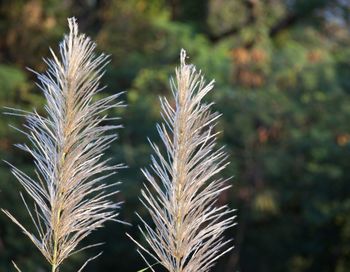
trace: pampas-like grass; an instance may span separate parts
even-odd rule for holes
[[[150,143],[156,155],[152,159],[152,174],[147,170],[142,170],[148,182],[142,192],[142,202],[149,212],[155,227],[154,229],[140,217],[144,226],[140,228],[150,248],[143,247],[140,243],[136,242],[141,249],[140,253],[148,265],[149,269],[154,270],[141,251],[147,253],[170,272],[206,272],[213,266],[218,258],[232,248],[224,249],[230,241],[224,239],[223,232],[233,225],[234,217],[231,210],[227,206],[217,206],[217,199],[221,192],[227,189],[226,181],[215,176],[227,166],[225,154],[221,148],[216,148],[216,139],[217,133],[214,128],[219,115],[210,111],[212,104],[207,104],[201,101],[206,94],[213,89],[213,81],[206,85],[203,77],[194,66],[185,64],[186,54],[182,49],[181,54],[181,65],[176,71],[176,80],[171,80],[172,93],[175,101],[174,106],[165,98],[161,98],[162,115],[164,123],[156,126],[167,153],[161,152],[157,145]]]
[[[12,172],[32,199],[34,204],[33,208],[22,198],[36,229],[35,233],[30,232],[27,227],[23,226],[12,214],[5,210],[5,214],[22,229],[51,265],[51,272],[58,272],[60,266],[65,259],[76,252],[82,250],[77,248],[79,242],[108,220],[115,220],[120,203],[115,203],[109,200],[110,195],[117,193],[114,184],[108,184],[103,181],[115,172],[121,165],[109,165],[108,160],[103,158],[103,153],[117,137],[114,131],[120,126],[106,124],[111,118],[101,114],[109,109],[122,106],[117,100],[120,94],[116,94],[96,101],[94,96],[103,89],[99,85],[108,57],[103,54],[96,56],[94,52],[95,44],[86,36],[78,33],[78,26],[74,18],[68,19],[70,32],[59,45],[59,58],[51,49],[52,59],[45,60],[48,66],[48,71],[42,74],[37,73],[39,87],[43,92],[47,102],[45,106],[47,117],[43,117],[36,112],[12,111],[11,114],[25,116],[27,120],[24,133],[30,141],[31,145],[18,145],[19,148],[31,154],[34,158],[37,177],[34,179],[12,165]]]

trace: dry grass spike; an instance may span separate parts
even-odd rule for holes
[[[58,272],[63,261],[76,252],[82,250],[77,248],[79,243],[93,231],[100,227],[108,220],[116,220],[120,203],[115,203],[110,200],[110,196],[116,193],[115,184],[106,184],[105,179],[113,174],[122,165],[109,165],[109,160],[104,158],[104,152],[117,137],[115,131],[120,125],[108,125],[113,118],[108,118],[105,112],[110,109],[123,106],[119,99],[120,93],[97,100],[94,97],[104,88],[99,85],[105,65],[109,62],[106,54],[96,55],[94,51],[96,46],[90,39],[83,34],[78,33],[78,26],[75,18],[69,18],[69,34],[65,36],[59,47],[59,57],[51,50],[52,58],[44,60],[48,66],[48,70],[44,74],[36,73],[39,87],[44,93],[46,100],[45,108],[47,117],[43,117],[36,112],[28,112],[10,109],[10,114],[25,116],[27,121],[23,132],[30,141],[30,145],[18,145],[19,148],[31,154],[34,159],[37,178],[33,178],[11,165],[13,173],[34,202],[33,208],[22,198],[36,229],[35,233],[31,232],[24,226],[8,211],[2,210],[13,222],[17,224],[36,246],[50,264],[52,272]]]
[[[149,247],[145,247],[133,239],[141,249],[140,253],[151,271],[155,271],[142,252],[146,252],[170,272],[204,272],[209,271],[219,257],[233,248],[225,246],[231,241],[224,238],[223,232],[234,225],[234,217],[231,210],[226,206],[219,206],[217,202],[219,194],[229,187],[224,179],[218,178],[217,174],[227,166],[226,156],[222,148],[216,148],[216,139],[217,133],[214,128],[220,115],[211,111],[212,103],[204,103],[203,99],[213,88],[214,80],[207,85],[201,72],[197,72],[195,66],[186,64],[186,52],[182,50],[180,56],[181,65],[176,70],[176,79],[171,79],[170,83],[174,100],[174,106],[165,98],[161,98],[161,103],[163,123],[156,126],[166,152],[162,152],[158,146],[153,143],[151,145],[155,153],[152,157],[151,171],[143,170],[147,183],[142,191],[142,202],[150,214],[155,228],[153,228],[140,217],[144,227],[140,227]]]

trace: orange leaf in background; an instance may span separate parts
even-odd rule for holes
[[[33,26],[40,25],[42,15],[43,11],[42,6],[40,2],[35,0],[33,0],[26,3],[23,10],[23,19],[26,25],[29,26]]]
[[[337,135],[336,139],[337,143],[339,146],[343,146],[349,143],[350,141],[350,134],[348,133],[343,133],[345,134],[341,134]]]
[[[320,50],[316,49],[317,50],[312,50],[309,52],[308,53],[307,58],[310,63],[314,63],[319,62],[322,58],[322,52]]]
[[[258,130],[258,138],[260,143],[264,143],[268,141],[267,140],[269,139],[269,133],[268,129],[267,129],[263,127],[259,127]]]
[[[244,48],[237,48],[233,50],[232,55],[234,60],[238,65],[247,64],[251,59],[250,54],[248,50]]]
[[[265,61],[266,61],[267,57],[266,52],[263,50],[258,48],[254,48],[256,49],[253,49],[251,53],[251,57],[254,62],[261,63]]]
[[[243,70],[239,72],[238,78],[241,84],[245,86],[252,87],[260,87],[264,82],[264,78],[261,74],[253,72],[247,70]]]

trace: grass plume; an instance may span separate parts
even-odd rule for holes
[[[162,152],[158,146],[150,143],[156,155],[152,157],[151,171],[143,170],[147,183],[142,191],[142,202],[150,214],[155,228],[153,228],[140,217],[144,225],[140,228],[151,250],[137,243],[141,249],[140,253],[146,262],[150,270],[155,271],[143,255],[142,251],[147,253],[170,272],[206,272],[214,265],[216,260],[231,248],[225,250],[226,246],[230,241],[224,239],[223,234],[225,230],[234,225],[234,217],[231,210],[227,206],[217,206],[217,199],[221,192],[227,189],[226,180],[215,176],[227,166],[226,156],[222,148],[216,148],[216,138],[217,134],[214,130],[219,114],[211,111],[212,103],[207,104],[202,101],[206,94],[212,90],[214,82],[206,83],[201,73],[196,71],[196,67],[185,63],[186,52],[182,49],[180,58],[181,62],[180,67],[176,69],[176,79],[171,79],[171,87],[174,100],[174,106],[165,98],[161,98],[161,103],[163,122],[157,128],[166,152]]]
[[[79,242],[95,230],[100,227],[108,220],[114,220],[118,214],[119,203],[115,203],[110,200],[110,196],[116,193],[115,184],[107,184],[104,180],[113,174],[122,165],[110,165],[109,160],[103,158],[104,152],[117,137],[115,131],[120,125],[107,125],[112,118],[108,118],[104,111],[123,105],[118,100],[120,93],[97,100],[94,97],[104,88],[99,85],[105,65],[109,62],[106,54],[96,55],[94,51],[96,46],[89,37],[79,33],[75,18],[69,18],[69,34],[65,36],[59,47],[59,57],[51,50],[52,58],[44,60],[49,68],[44,74],[36,73],[38,80],[38,86],[44,93],[46,100],[46,117],[39,115],[36,111],[32,112],[14,110],[9,114],[25,116],[27,121],[23,132],[30,141],[30,145],[22,144],[16,146],[31,154],[34,159],[37,177],[34,179],[12,165],[12,172],[34,202],[33,208],[22,198],[35,227],[36,232],[32,233],[24,226],[8,211],[2,210],[13,222],[17,224],[35,245],[51,265],[51,272],[58,272],[63,261],[75,252],[82,250],[77,248]]]

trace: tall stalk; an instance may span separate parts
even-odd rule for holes
[[[69,18],[69,34],[65,36],[59,47],[59,57],[51,50],[52,58],[45,60],[48,66],[48,71],[42,74],[36,73],[39,87],[44,93],[46,100],[46,118],[35,111],[31,113],[12,109],[9,114],[25,116],[27,120],[24,133],[32,145],[18,145],[19,148],[31,154],[35,163],[37,178],[33,178],[11,165],[13,173],[34,202],[34,208],[29,206],[22,195],[24,203],[36,229],[36,234],[32,233],[7,211],[3,210],[6,215],[21,228],[41,252],[50,264],[52,272],[58,272],[63,261],[71,255],[83,249],[77,249],[78,243],[95,230],[101,227],[106,221],[115,219],[120,204],[111,201],[110,196],[118,192],[114,187],[117,183],[107,184],[104,180],[113,174],[122,165],[109,165],[109,159],[105,159],[103,153],[117,137],[115,130],[121,126],[108,124],[112,120],[103,112],[123,105],[117,101],[119,94],[97,99],[96,95],[104,88],[99,85],[108,57],[103,54],[97,56],[94,52],[96,45],[86,36],[78,33],[78,26],[74,18]]]

